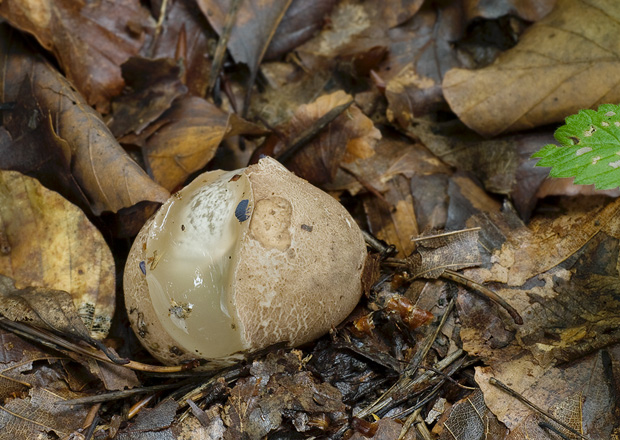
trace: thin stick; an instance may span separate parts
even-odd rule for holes
[[[590,440],[589,438],[583,435],[565,423],[559,420],[530,401],[523,396],[500,381],[493,377],[489,378],[489,383],[500,389],[506,393],[520,401],[527,406],[543,415],[552,421],[556,423],[569,431],[574,434],[585,440]]]
[[[477,291],[487,298],[506,310],[516,324],[521,325],[523,324],[523,320],[519,313],[509,304],[502,298],[493,291],[474,281],[454,271],[447,269],[439,276],[441,277],[463,285],[469,288]]]
[[[230,8],[227,14],[223,29],[219,39],[213,59],[208,82],[207,93],[208,94],[212,92],[217,79],[221,70],[228,43],[232,29],[236,21],[236,17],[243,0],[233,0],[231,3]]]
[[[165,384],[131,389],[119,391],[115,391],[96,395],[68,400],[59,401],[55,404],[60,405],[76,405],[83,404],[98,403],[116,400],[120,400],[134,395],[143,394],[165,390],[178,388],[182,385],[178,383],[174,383],[172,384]]]
[[[75,344],[45,330],[20,323],[11,321],[5,318],[0,317],[0,326],[5,328],[18,335],[46,346],[61,351],[66,350],[70,352],[90,357],[100,361],[129,368],[138,371],[165,373],[174,373],[188,370],[198,366],[196,362],[186,364],[177,366],[161,366],[145,364],[134,361],[129,361],[124,364],[117,364],[102,352],[93,348]]]

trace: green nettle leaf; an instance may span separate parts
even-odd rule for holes
[[[581,110],[577,115],[573,115],[566,118],[565,125],[556,130],[555,138],[562,146],[547,145],[533,155],[532,158],[542,158],[536,166],[551,167],[550,177],[575,177],[574,184],[595,184],[596,189],[610,189],[620,186],[620,106],[611,104],[603,104],[596,110]]]

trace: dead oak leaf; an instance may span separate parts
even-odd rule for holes
[[[124,84],[119,66],[130,57],[137,54],[145,40],[145,31],[153,25],[153,21],[149,14],[137,0],[107,0],[96,2],[79,2],[68,0],[34,0],[30,1],[9,0],[0,2],[0,15],[15,27],[34,35],[42,46],[54,53],[69,79],[73,82],[89,103],[104,113],[107,109],[110,98],[120,93]]]
[[[560,0],[550,14],[530,27],[515,47],[501,55],[493,65],[477,70],[453,69],[446,73],[443,83],[444,96],[452,109],[466,125],[484,136],[494,136],[504,132],[522,130],[559,121],[581,109],[595,107],[603,103],[620,101],[620,83],[617,79],[620,74],[620,44],[615,36],[620,32],[620,11],[613,0]]]

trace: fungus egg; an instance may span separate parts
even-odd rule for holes
[[[295,175],[271,158],[264,158],[254,165],[235,171],[212,171],[203,174],[170,198],[144,226],[134,242],[127,261],[124,277],[125,302],[132,327],[145,347],[164,364],[175,364],[194,359],[207,359],[210,369],[228,365],[248,353],[282,341],[297,346],[319,337],[341,322],[355,307],[361,297],[361,274],[366,255],[366,248],[361,231],[349,213],[332,197]]]

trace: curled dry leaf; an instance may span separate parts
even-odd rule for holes
[[[0,3],[0,15],[15,27],[34,35],[42,46],[53,52],[67,76],[84,96],[88,102],[102,112],[107,110],[110,98],[119,94],[124,84],[121,74],[120,65],[130,57],[136,55],[144,43],[147,30],[152,27],[153,21],[148,12],[143,8],[138,0],[107,0],[99,2],[78,2],[70,0],[41,0],[35,1],[7,0]]]
[[[406,259],[410,264],[411,278],[421,277],[431,279],[437,279],[446,269],[457,270],[480,265],[480,256],[478,246],[478,229],[470,229],[429,236],[421,236],[415,239],[416,251]]]
[[[30,286],[69,292],[79,315],[93,337],[101,339],[107,335],[115,307],[115,273],[113,257],[104,239],[79,208],[65,200],[60,195],[45,188],[36,180],[13,171],[0,171],[0,240],[2,244],[0,256],[0,273],[14,279],[18,289]]]
[[[40,57],[29,52],[10,29],[5,25],[0,30],[0,85],[4,102],[16,102],[12,112],[2,112],[4,125],[12,138],[12,143],[3,143],[0,153],[0,166],[5,169],[12,169],[36,176],[47,186],[71,195],[71,199],[84,206],[88,206],[97,216],[104,211],[114,212],[142,201],[164,202],[169,195],[165,189],[154,183],[138,165],[123,150],[95,111],[88,105],[67,80]]]
[[[620,31],[620,11],[613,0],[560,0],[553,11],[542,20],[531,26],[514,48],[504,53],[490,66],[477,70],[453,69],[446,73],[443,83],[444,95],[451,108],[466,125],[484,136],[494,136],[504,132],[522,130],[559,121],[581,109],[595,107],[601,104],[620,101],[620,85],[617,80],[620,73],[620,45],[615,37]]]

